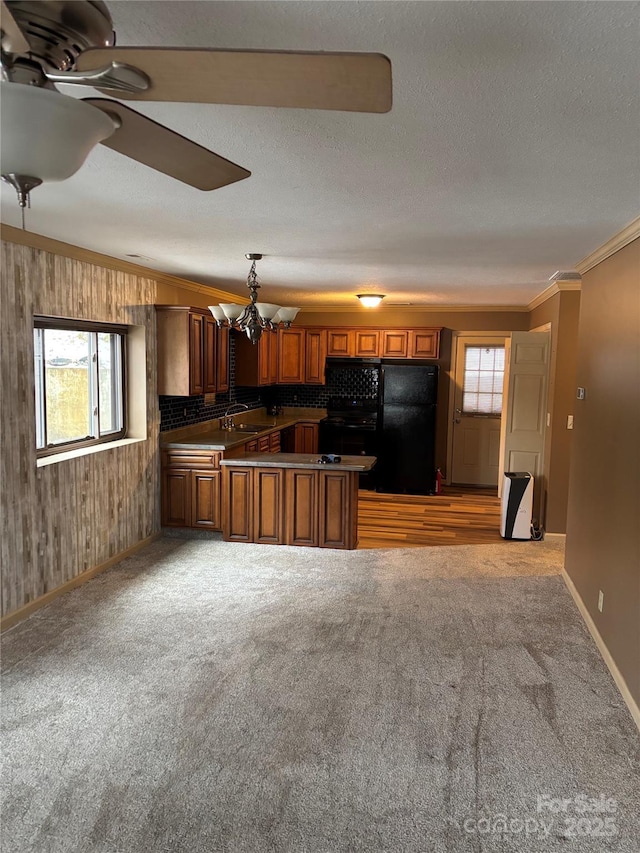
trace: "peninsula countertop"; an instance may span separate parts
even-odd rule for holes
[[[221,466],[246,467],[262,467],[308,469],[317,469],[341,471],[367,472],[373,468],[377,460],[375,456],[342,456],[340,462],[334,462],[330,463],[322,462],[320,454],[278,453],[255,453],[253,454],[246,454],[238,458],[221,460]]]
[[[203,424],[201,428],[187,435],[173,437],[170,432],[160,437],[161,447],[167,448],[193,450],[197,449],[223,451],[242,446],[248,442],[277,430],[281,430],[302,422],[319,423],[326,415],[326,409],[299,408],[290,410],[276,416],[265,415],[264,409],[236,412],[233,416],[237,423],[251,424],[253,423],[263,425],[265,429],[255,432],[245,432],[237,429],[225,430],[219,428],[217,419],[211,426]]]

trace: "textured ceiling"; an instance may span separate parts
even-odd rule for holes
[[[248,266],[244,252],[264,252],[259,268],[265,299],[283,304],[352,306],[356,292],[375,290],[387,294],[387,301],[428,305],[524,305],[546,288],[550,275],[572,267],[638,215],[640,195],[639,4],[627,2],[399,2],[139,2],[109,2],[119,45],[142,45],[313,50],[377,51],[387,54],[392,61],[394,104],[389,114],[375,115],[250,107],[138,102],[135,108],[248,169],[253,177],[219,190],[202,194],[99,145],[73,179],[35,189],[27,219],[28,230],[117,257],[141,256],[137,263],[243,294]],[[12,191],[2,188],[2,222],[20,224]],[[75,88],[74,96],[91,96],[93,90]]]

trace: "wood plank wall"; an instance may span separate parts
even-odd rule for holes
[[[0,528],[1,610],[3,617],[131,547],[160,529],[158,436],[160,420],[156,390],[155,280],[3,241],[0,301]],[[146,326],[147,440],[37,468],[36,464],[33,351],[33,314],[54,315]]]

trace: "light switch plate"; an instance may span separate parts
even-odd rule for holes
[[[569,430],[573,430],[574,420],[574,416],[570,413],[567,417],[567,429]]]

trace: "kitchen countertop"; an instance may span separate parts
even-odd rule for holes
[[[271,425],[260,432],[243,432],[235,430],[222,430],[217,425],[220,421],[214,420],[215,426],[205,424],[201,430],[186,436],[172,438],[170,432],[161,437],[161,447],[166,448],[194,450],[195,449],[224,451],[240,446],[277,430],[281,430],[302,422],[310,422],[317,423],[326,416],[326,411],[322,409],[302,409],[289,409],[277,416],[267,416],[264,409],[256,409],[245,412],[234,413],[232,417],[239,423],[261,423]]]
[[[321,463],[319,454],[273,453],[257,453],[255,454],[247,454],[237,459],[223,459],[220,464],[224,466],[247,467],[263,467],[309,469],[320,469],[342,471],[366,472],[372,470],[377,460],[374,456],[341,456],[341,463]]]

